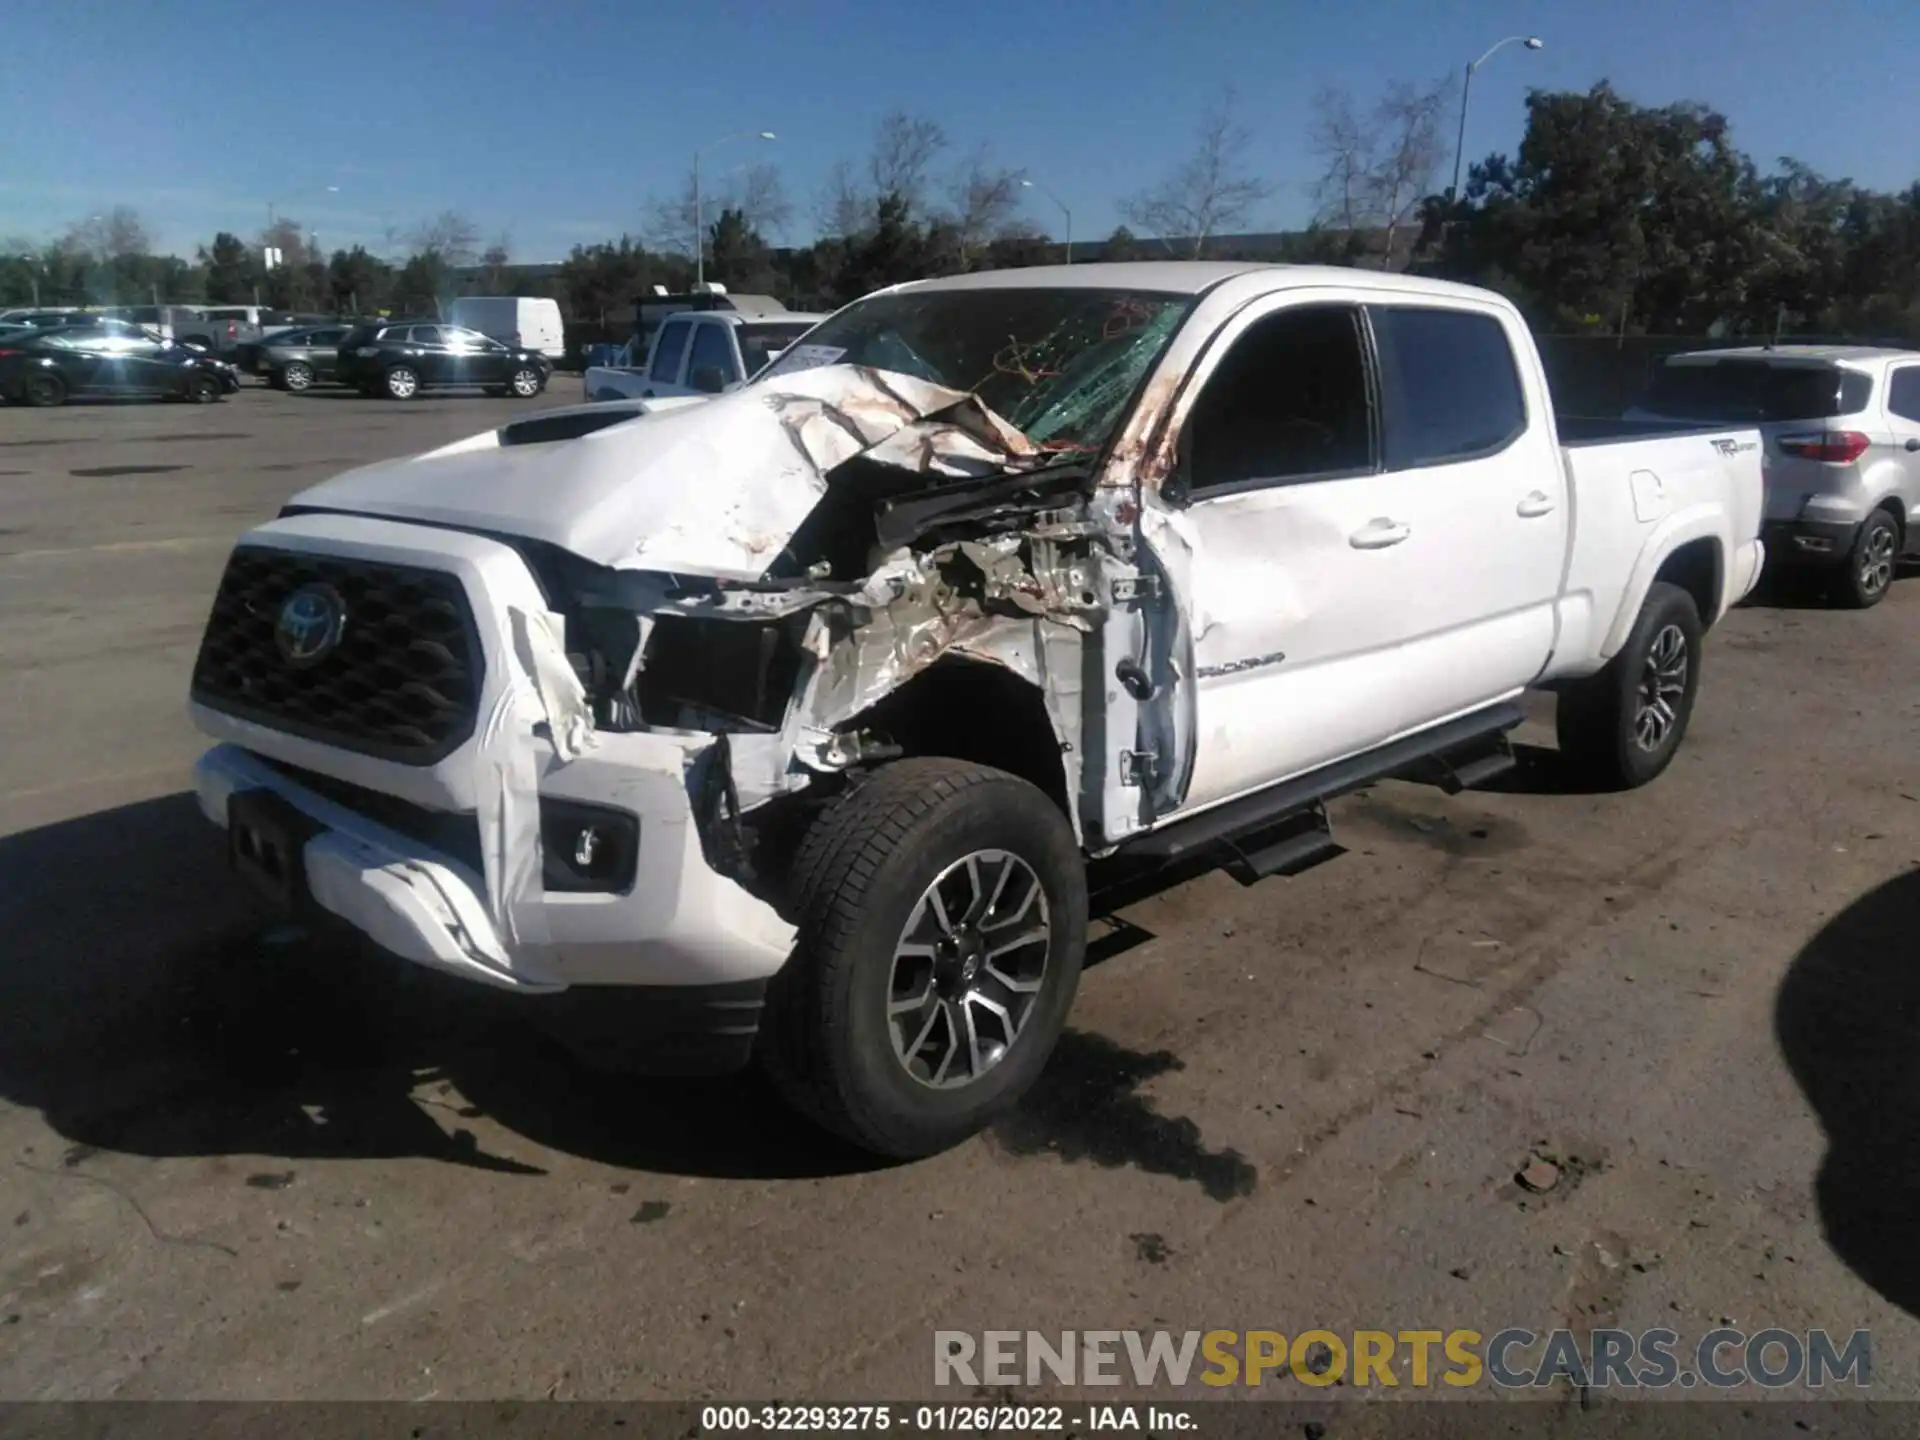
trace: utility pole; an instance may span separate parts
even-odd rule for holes
[[[1491,47],[1481,57],[1466,65],[1456,147],[1453,182],[1448,197],[1451,203],[1459,203],[1460,188],[1469,101],[1472,81],[1475,71],[1503,47],[1513,43],[1521,43],[1529,50],[1537,51],[1543,48],[1544,42],[1541,38],[1514,35],[1504,38]]]

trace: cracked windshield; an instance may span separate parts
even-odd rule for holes
[[[865,301],[823,324],[766,372],[769,379],[825,364],[853,364],[899,373],[973,394],[1045,450],[1066,453],[1097,453],[1120,420],[1128,401],[1190,308],[1191,297],[1119,290],[1067,289],[994,289],[884,295]]]

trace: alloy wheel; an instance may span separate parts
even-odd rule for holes
[[[954,1089],[976,1081],[1004,1059],[1039,1001],[1051,947],[1051,925],[1045,892],[1032,866],[1011,851],[980,849],[944,869],[919,898],[894,949],[887,1003],[887,1018],[896,1059],[917,1082],[935,1089]]]
[[[1688,681],[1689,657],[1686,637],[1678,625],[1668,624],[1657,633],[1647,652],[1637,693],[1633,727],[1635,743],[1647,753],[1657,752],[1675,731]]]
[[[1890,585],[1895,569],[1897,538],[1893,525],[1885,520],[1873,524],[1866,538],[1860,565],[1859,579],[1862,592],[1869,598],[1878,596]]]
[[[540,381],[538,375],[530,369],[521,369],[514,373],[511,383],[515,394],[522,398],[529,398],[537,394],[540,388]]]

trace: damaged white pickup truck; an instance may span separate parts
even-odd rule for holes
[[[1217,860],[1248,882],[1335,854],[1323,801],[1386,775],[1425,776],[1453,790],[1504,768],[1523,690],[1556,687],[1565,760],[1623,788],[1660,774],[1683,738],[1699,679],[1703,632],[1758,579],[1762,482],[1757,434],[1724,428],[1570,440],[1521,317],[1497,295],[1389,274],[1214,264],[1145,264],[980,274],[897,287],[846,307],[742,390],[638,418],[618,402],[549,412],[425,455],[367,467],[311,489],[238,543],[220,586],[191,683],[196,723],[219,742],[198,764],[198,796],[242,873],[284,906],[343,919],[401,957],[518,993],[564,1036],[656,1070],[727,1069],[759,1055],[799,1109],[861,1145],[896,1156],[932,1152],[977,1129],[1036,1079],[1060,1033],[1079,979],[1091,900],[1109,878]]]

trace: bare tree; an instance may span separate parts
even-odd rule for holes
[[[813,216],[816,227],[824,237],[841,238],[858,233],[864,228],[871,209],[857,179],[852,164],[843,158],[835,162],[814,201]]]
[[[1323,168],[1312,189],[1320,222],[1357,236],[1369,232],[1379,235],[1383,269],[1397,264],[1399,237],[1413,221],[1424,198],[1430,194],[1447,151],[1443,128],[1453,95],[1450,78],[1423,89],[1403,81],[1392,84],[1370,110],[1362,114],[1347,91],[1325,90],[1314,101],[1315,120],[1308,141]]]
[[[896,195],[914,205],[923,203],[931,166],[949,143],[945,132],[938,122],[896,110],[884,116],[877,127],[867,173],[875,199]]]
[[[1122,202],[1120,209],[1128,220],[1160,238],[1170,249],[1178,241],[1194,259],[1202,256],[1209,237],[1245,222],[1255,206],[1272,192],[1269,184],[1246,170],[1246,155],[1251,143],[1251,133],[1236,120],[1234,92],[1229,88],[1201,120],[1194,153],[1158,184]]]
[[[991,240],[1008,232],[1014,223],[1022,202],[1021,172],[994,165],[985,146],[974,152],[954,174],[947,188],[957,248],[963,267],[969,267]]]
[[[461,266],[472,264],[478,256],[480,231],[469,217],[457,211],[447,210],[417,226],[408,238],[408,242],[416,253],[436,256],[448,265]]]
[[[150,235],[138,211],[123,205],[71,223],[58,246],[67,253],[87,255],[103,262],[123,255],[147,255],[151,249]]]
[[[511,237],[503,230],[480,256],[480,263],[485,269],[488,288],[495,290],[500,288],[505,278],[505,273],[511,262]]]
[[[642,233],[651,249],[692,256],[697,208],[702,225],[709,227],[727,210],[739,211],[749,228],[763,237],[785,232],[793,213],[778,166],[765,162],[738,167],[715,176],[702,172],[697,199],[691,169],[675,196],[652,201]]]

